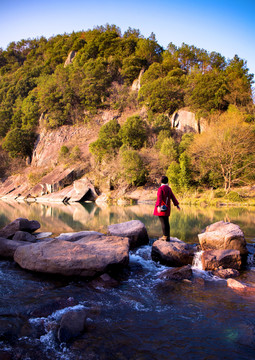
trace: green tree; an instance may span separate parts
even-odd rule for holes
[[[99,135],[97,140],[89,145],[89,149],[92,154],[94,155],[97,160],[97,161],[101,162],[104,157],[109,156],[111,157],[116,155],[118,151],[119,148],[121,147],[122,143],[119,133],[120,129],[120,125],[116,119],[113,119],[107,123],[102,126],[99,132]]]
[[[180,189],[184,190],[184,191],[188,190],[191,186],[192,182],[191,167],[191,161],[189,157],[186,152],[183,152],[180,157],[179,161],[180,165],[179,182]]]
[[[26,158],[27,156],[31,156],[35,139],[35,134],[25,130],[17,128],[15,128],[7,133],[2,146],[10,155],[13,158],[19,157],[22,158]]]
[[[208,131],[196,136],[188,151],[192,159],[194,170],[198,172],[198,179],[208,179],[212,178],[216,179],[220,178],[225,190],[229,191],[234,184],[248,184],[253,179],[255,172],[255,133],[253,127],[244,122],[244,115],[240,112],[227,112],[221,116],[220,120],[211,126]]]
[[[168,177],[169,183],[173,191],[177,193],[180,192],[180,185],[179,181],[180,175],[180,166],[176,161],[172,161],[174,162],[171,162],[167,170],[166,175]]]
[[[148,172],[147,171],[144,164],[142,159],[137,151],[133,150],[126,150],[121,153],[121,157],[122,175],[129,185],[139,186],[145,184]]]
[[[134,116],[127,118],[127,119],[123,126],[121,127],[120,134],[123,144],[127,145],[136,150],[141,149],[144,145],[144,144],[147,139],[147,135],[146,124],[139,116]]]

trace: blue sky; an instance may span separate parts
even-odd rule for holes
[[[43,0],[2,0],[0,7],[1,18],[0,27],[0,47],[5,49],[11,41],[18,41],[22,39],[34,38],[42,36],[49,37],[54,35],[89,29],[97,25],[114,24],[120,27],[123,33],[128,27],[139,29],[146,38],[154,31],[157,40],[165,49],[171,41],[179,47],[183,42],[206,50],[219,52],[228,59],[232,58],[236,54],[242,59],[246,60],[250,73],[255,73],[255,0],[181,0],[146,0],[112,1],[104,0]]]

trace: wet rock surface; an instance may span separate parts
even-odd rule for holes
[[[242,263],[240,253],[238,250],[207,250],[202,253],[202,257],[201,257],[203,269],[206,270],[215,270],[221,267],[225,269],[231,268],[232,269],[240,269]]]
[[[74,311],[70,311],[64,314],[61,319],[60,326],[58,332],[58,340],[61,342],[65,342],[78,336],[84,331],[86,322],[87,312],[86,310],[78,310]]]
[[[187,265],[182,267],[177,268],[173,268],[163,271],[159,276],[160,279],[171,280],[176,280],[178,281],[186,279],[190,280],[192,277],[192,270],[191,265]]]
[[[184,266],[190,264],[192,264],[196,248],[193,246],[180,241],[168,242],[160,240],[153,242],[151,255],[153,260],[169,266],[176,267]]]

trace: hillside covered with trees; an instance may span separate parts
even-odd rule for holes
[[[0,103],[1,173],[2,179],[10,174],[12,159],[24,159],[31,155],[36,138],[42,129],[55,129],[64,125],[92,127],[100,112],[110,110],[115,111],[119,114],[101,126],[96,142],[90,142],[91,164],[97,177],[109,180],[110,188],[155,184],[159,174],[166,173],[174,190],[181,192],[194,188],[222,188],[228,191],[234,186],[247,185],[255,182],[255,110],[252,93],[253,78],[246,66],[246,61],[236,56],[231,60],[218,53],[206,51],[184,43],[179,47],[170,42],[166,50],[158,43],[153,32],[149,38],[142,37],[139,30],[129,28],[123,35],[116,25],[105,25],[91,30],[45,38],[23,40],[11,43],[6,50],[0,49]],[[198,124],[201,118],[207,123],[206,131],[200,133],[180,133],[171,126],[170,117],[176,111],[183,108],[195,113]],[[68,148],[61,147],[60,152],[66,163],[76,161],[82,163],[82,154],[77,146],[73,153],[77,154],[70,160]],[[137,90],[132,90],[131,85],[141,74],[141,81]],[[70,65],[64,65],[70,51],[74,56]]]

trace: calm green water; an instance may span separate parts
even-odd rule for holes
[[[99,207],[93,203],[88,203],[82,204],[78,203],[69,205],[60,204],[20,203],[16,202],[8,203],[0,201],[0,228],[19,217],[24,217],[30,220],[38,220],[41,224],[41,231],[49,231],[56,235],[65,232],[69,232],[85,230],[92,230],[106,232],[109,224],[119,223],[135,219],[139,219],[145,224],[150,238],[156,238],[162,235],[158,218],[152,215],[154,207],[152,204],[142,204],[130,206],[110,206],[103,204]],[[225,207],[217,208],[207,207],[183,206],[180,212],[173,208],[170,220],[171,231],[171,235],[187,242],[194,243],[198,241],[197,235],[208,225],[219,220],[230,221],[239,225],[243,231],[248,242],[252,241],[255,237],[255,207]]]

